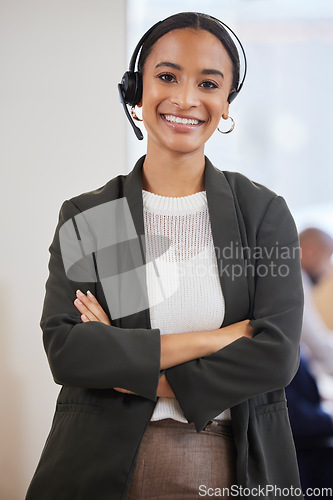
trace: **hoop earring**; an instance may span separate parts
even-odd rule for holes
[[[134,120],[142,122],[144,120],[142,119],[141,119],[136,115],[135,108],[133,105],[131,108],[131,115]]]
[[[233,131],[235,126],[235,123],[232,117],[230,116],[227,117],[232,121],[231,126],[229,130],[225,131],[220,130],[218,126],[217,130],[222,134],[227,134]]]

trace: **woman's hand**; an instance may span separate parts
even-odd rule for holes
[[[214,349],[212,353],[223,348],[242,337],[252,338],[253,329],[250,325],[250,319],[245,320],[241,321],[216,330],[211,331],[210,334],[212,342],[213,349]]]
[[[96,321],[101,322],[107,325],[111,325],[108,317],[103,309],[97,300],[91,292],[87,290],[87,295],[77,289],[76,296],[77,297],[74,301],[75,306],[81,314],[81,318],[82,322]],[[134,392],[121,388],[112,388],[118,392],[128,394],[135,394]]]
[[[135,394],[133,395],[137,394],[133,392],[122,388],[113,387],[115,388],[112,388],[118,392],[120,392],[126,394]]]
[[[74,301],[75,306],[81,314],[81,318],[82,322],[94,321],[98,321],[103,323],[107,325],[111,325],[110,321],[107,315],[97,300],[91,292],[87,290],[87,295],[77,289],[76,296],[77,297]]]
[[[227,335],[230,339],[231,342],[240,338],[244,336],[252,339],[252,335],[253,329],[250,325],[250,321],[251,320],[247,319],[230,325],[226,327],[221,328],[220,331],[222,335]]]
[[[175,398],[175,396],[172,389],[167,380],[165,374],[163,374],[160,378],[157,390],[157,396],[160,397]],[[114,387],[114,391],[115,390],[122,393],[129,394],[137,394],[133,392],[125,389]]]
[[[166,377],[165,372],[160,378],[157,390],[157,396],[160,397],[175,398],[175,395]]]
[[[91,292],[87,290],[87,295],[77,289],[76,296],[77,297],[74,301],[75,306],[81,314],[81,318],[82,322],[97,321],[101,322],[105,324],[110,325],[111,324],[108,317],[103,309],[97,300]],[[158,389],[157,392],[157,396],[174,397],[173,392],[166,379],[165,374],[160,378]],[[117,387],[112,388],[118,392],[126,394],[137,394],[129,390]]]

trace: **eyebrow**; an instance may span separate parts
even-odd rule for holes
[[[179,65],[171,62],[165,61],[164,62],[158,63],[155,67],[155,69],[165,66],[167,67],[181,71],[183,68]],[[218,75],[224,78],[224,76],[222,72],[216,69],[203,69],[201,72],[202,75]]]

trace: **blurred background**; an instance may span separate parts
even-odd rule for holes
[[[300,230],[310,225],[318,226],[333,235],[333,71],[331,62],[333,43],[333,0],[206,0],[204,8],[202,1],[100,0],[0,0],[1,134],[1,265],[0,272],[1,314],[0,353],[0,498],[4,500],[22,500],[37,463],[50,427],[59,388],[53,382],[43,349],[39,324],[47,275],[48,248],[52,240],[60,206],[64,200],[83,192],[100,187],[113,177],[130,171],[138,157],[145,153],[145,141],[138,142],[126,120],[118,98],[116,86],[126,69],[133,50],[140,37],[154,23],[173,13],[189,10],[209,13],[227,23],[240,37],[248,58],[248,75],[243,89],[229,110],[237,126],[231,135],[214,134],[205,152],[218,169],[238,171],[284,196]]]

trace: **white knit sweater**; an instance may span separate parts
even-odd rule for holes
[[[221,326],[224,316],[224,299],[220,284],[207,204],[206,192],[202,191],[185,197],[166,197],[143,190],[144,223],[146,236],[161,235],[171,239],[170,247],[162,254],[159,238],[147,238],[147,258],[155,261],[154,265],[147,265],[147,285],[151,323],[151,327],[160,329],[161,334],[176,333],[217,329]],[[159,397],[151,420],[159,420],[169,418],[183,422],[187,421],[177,399]],[[227,410],[215,418],[229,420],[231,411]]]

